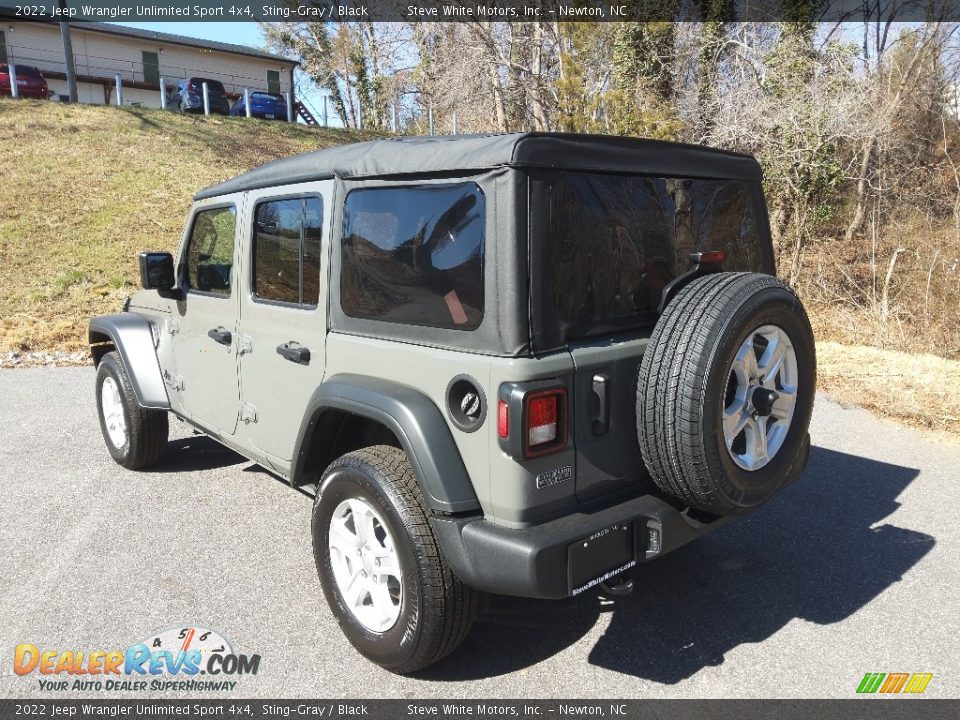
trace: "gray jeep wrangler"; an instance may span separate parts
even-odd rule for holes
[[[141,254],[142,290],[131,297],[121,314],[93,318],[89,327],[102,432],[113,459],[134,470],[160,462],[167,441],[169,412],[295,485],[318,484],[312,518],[313,551],[323,593],[347,637],[364,656],[397,673],[416,671],[446,656],[464,639],[475,615],[477,592],[559,599],[594,589],[622,593],[631,587],[630,568],[664,555],[735,516],[757,508],[805,468],[815,384],[814,344],[808,319],[796,295],[776,278],[759,165],[752,157],[701,147],[599,135],[524,134],[388,139],[327,149],[275,162],[197,193],[177,255]]]

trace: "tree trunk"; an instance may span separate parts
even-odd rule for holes
[[[856,189],[856,203],[853,216],[845,231],[845,240],[849,242],[861,229],[865,219],[866,205],[866,195],[868,186],[867,177],[877,136],[873,135],[868,138],[864,146],[859,171],[859,177]]]
[[[507,122],[507,118],[503,88],[501,84],[497,66],[492,63],[489,66],[490,81],[494,106],[494,113],[497,132],[506,132],[509,130]]]

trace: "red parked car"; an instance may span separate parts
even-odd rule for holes
[[[40,70],[33,66],[16,64],[15,69],[17,82],[18,96],[39,99],[47,99],[49,95],[48,85]],[[10,66],[6,64],[0,64],[0,96],[12,96],[11,88]]]

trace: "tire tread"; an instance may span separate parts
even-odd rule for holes
[[[421,561],[422,606],[427,618],[416,651],[401,665],[387,667],[392,671],[402,674],[410,673],[428,666],[448,655],[460,645],[470,631],[477,612],[478,592],[460,581],[449,567],[429,522],[432,512],[426,504],[410,463],[402,448],[385,445],[367,447],[347,454],[334,461],[326,471],[345,466],[356,469],[371,468],[387,479],[395,502],[403,509],[401,516],[406,530]]]
[[[128,469],[139,470],[157,464],[165,454],[169,433],[168,411],[144,408],[139,405],[127,372],[121,357],[117,351],[111,351],[102,357],[99,364],[97,382],[101,383],[103,374],[111,371],[119,382],[121,396],[125,409],[128,426],[128,441],[131,450],[122,459],[111,453],[117,462]]]

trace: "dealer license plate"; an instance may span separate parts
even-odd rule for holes
[[[635,565],[634,550],[634,529],[632,523],[625,523],[599,531],[570,545],[568,549],[568,563],[570,579],[571,595],[577,595],[611,578]]]

